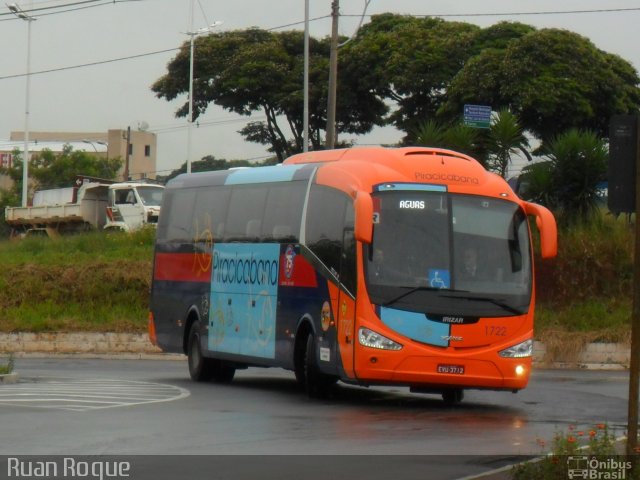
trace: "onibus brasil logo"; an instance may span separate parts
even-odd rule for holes
[[[567,456],[568,479],[613,480],[627,480],[627,472],[631,471],[632,465],[632,461],[622,461],[615,457],[601,458],[594,456]]]

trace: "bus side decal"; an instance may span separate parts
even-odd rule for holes
[[[275,331],[280,252],[280,244],[269,244],[223,243],[214,245],[213,252],[213,266],[211,274],[211,289],[208,346],[210,350],[262,358],[275,359]]]
[[[154,279],[156,281],[202,282],[209,282],[211,273],[200,268],[195,268],[199,259],[205,262],[210,262],[210,254],[182,253],[169,253],[157,252],[155,256]],[[206,257],[202,260],[203,255]]]
[[[316,288],[318,284],[314,267],[299,253],[300,247],[289,244],[285,247],[280,259],[280,271],[279,280],[280,286],[287,287],[305,287]]]

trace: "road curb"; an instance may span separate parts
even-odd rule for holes
[[[0,352],[18,354],[132,354],[147,355],[162,354],[160,349],[152,345],[147,334],[125,333],[115,333],[109,332],[103,333],[81,332],[48,332],[42,333],[17,332],[0,334]]]
[[[536,341],[534,344],[534,351],[533,356],[534,364],[538,366],[554,368],[576,368],[594,370],[628,370],[630,363],[630,345],[623,343],[588,343],[581,350],[575,351],[570,349],[565,351],[560,350],[556,347],[553,352],[548,352],[544,343]]]
[[[125,359],[183,359],[184,355],[170,355],[162,353],[160,349],[151,344],[147,334],[133,333],[54,332],[40,333],[17,332],[15,333],[0,333],[0,354],[12,354],[18,357],[34,357],[63,356],[91,358],[111,357],[115,356]],[[629,368],[630,360],[630,345],[619,343],[592,343],[585,346],[582,351],[562,355],[554,354],[556,358],[550,359],[544,343],[535,341],[533,359],[535,366],[551,368],[576,368],[598,370],[625,370]]]
[[[1,374],[0,377],[0,385],[3,384],[12,384],[17,383],[19,379],[19,375],[16,373],[12,373],[8,374]]]

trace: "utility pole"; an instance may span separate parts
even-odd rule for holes
[[[130,125],[127,129],[126,143],[125,162],[124,172],[123,177],[124,175],[124,181],[128,181],[129,179],[130,156],[131,142],[131,128]]]
[[[305,13],[304,46],[303,90],[303,152],[308,152],[309,142],[309,0],[305,0]]]
[[[626,455],[632,456],[633,470],[637,469],[638,425],[639,378],[640,364],[640,239],[640,120],[636,119],[635,128],[635,137],[636,141],[635,150],[635,232],[634,269],[634,282],[631,327],[630,374],[629,383],[627,441]]]
[[[332,32],[330,48],[330,66],[328,92],[327,119],[326,136],[326,148],[331,149],[335,147],[336,139],[336,96],[337,82],[338,38],[339,0],[332,0]]]
[[[24,139],[23,155],[22,156],[23,164],[22,187],[22,207],[28,206],[28,187],[29,173],[28,175],[30,157],[29,148],[29,126],[30,104],[30,87],[31,75],[30,71],[31,59],[31,23],[37,19],[20,8],[15,2],[7,5],[11,13],[23,20],[27,21],[27,47],[26,70],[25,116]]]

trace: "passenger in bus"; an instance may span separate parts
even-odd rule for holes
[[[468,247],[464,249],[462,258],[461,267],[458,273],[460,279],[469,280],[473,280],[480,279],[481,271],[478,267],[478,257],[477,250],[473,247]]]
[[[373,275],[376,279],[381,280],[384,276],[384,256],[383,251],[379,248],[375,248],[374,251],[372,261]]]

